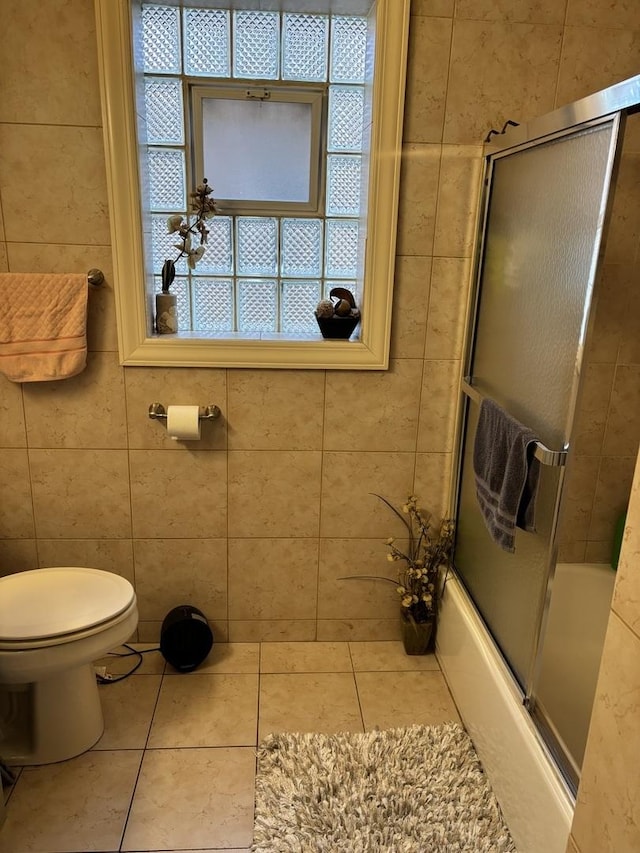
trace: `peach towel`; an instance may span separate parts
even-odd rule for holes
[[[31,382],[64,379],[80,373],[86,365],[87,351],[86,331],[88,290],[87,275],[77,274],[0,273],[0,370],[10,380],[16,382]]]

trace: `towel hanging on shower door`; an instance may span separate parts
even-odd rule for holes
[[[535,532],[535,501],[539,476],[539,462],[533,455],[537,438],[533,431],[519,423],[492,400],[486,398],[482,400],[474,445],[473,460],[477,498],[483,519],[492,540],[504,550],[515,552],[515,531],[517,527],[529,532]]]

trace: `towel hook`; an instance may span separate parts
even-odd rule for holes
[[[88,271],[87,278],[88,284],[94,287],[99,287],[103,284],[104,280],[104,275],[101,269],[93,268]]]

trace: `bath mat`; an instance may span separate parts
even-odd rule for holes
[[[310,853],[315,850],[330,853],[515,853],[516,849],[468,734],[458,723],[431,726],[416,726],[383,731],[331,735],[288,733],[270,735],[259,745],[253,853]]]

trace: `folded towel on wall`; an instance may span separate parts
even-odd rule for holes
[[[31,382],[64,379],[78,374],[86,367],[87,349],[86,333],[88,288],[86,274],[48,274],[0,273],[0,371],[13,382]]]
[[[511,552],[515,550],[515,527],[535,533],[535,501],[539,476],[539,461],[533,457],[537,438],[533,431],[521,424],[490,399],[482,399],[474,446],[473,461],[477,498],[485,524],[493,541],[506,551]]]

